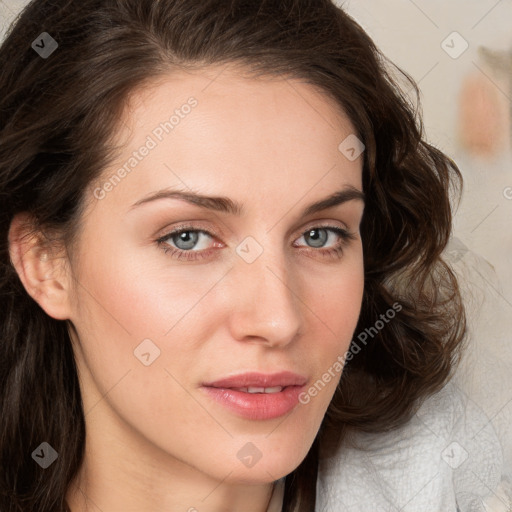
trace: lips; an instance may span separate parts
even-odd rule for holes
[[[264,374],[256,372],[249,372],[239,375],[221,379],[207,383],[203,383],[203,386],[216,388],[239,389],[259,388],[267,389],[279,387],[284,388],[288,386],[302,386],[307,382],[307,378],[290,371],[282,371],[282,372],[271,374]],[[251,393],[256,391],[247,391]]]
[[[255,372],[251,372],[203,384],[201,388],[205,394],[231,412],[251,420],[267,420],[279,417],[292,411],[298,403],[298,397],[307,381],[305,377],[289,371],[284,371],[279,373],[269,374],[263,374]]]

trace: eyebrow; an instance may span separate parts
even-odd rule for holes
[[[149,195],[133,204],[130,209],[131,210],[147,203],[163,199],[179,199],[200,207],[206,209],[212,210],[237,216],[241,216],[245,210],[242,204],[227,197],[219,196],[209,196],[191,191],[186,192],[177,190],[163,189]],[[301,213],[302,216],[308,216],[313,214],[353,200],[359,200],[365,203],[365,194],[360,190],[349,185],[343,189],[335,192],[329,196],[307,206]]]

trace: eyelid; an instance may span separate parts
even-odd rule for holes
[[[203,226],[200,221],[185,221],[175,226],[167,227],[159,231],[153,238],[157,241],[163,238],[166,238],[180,231],[190,230],[203,232],[210,236],[210,235],[218,238],[223,237],[217,230],[208,226]],[[346,224],[341,221],[333,221],[332,219],[314,219],[298,230],[295,234],[299,236],[303,236],[308,231],[313,228],[321,228],[325,229],[330,228],[341,229],[354,238],[358,232],[352,232]],[[333,224],[335,222],[339,222],[341,226]]]
[[[314,219],[306,224],[306,225],[298,231],[302,234],[312,228],[319,227],[324,228],[333,227],[331,228],[343,229],[349,233],[350,231],[349,227],[343,222],[339,220],[335,221],[331,219]],[[341,224],[341,226],[336,224],[335,223]]]
[[[159,239],[168,237],[178,231],[183,231],[190,230],[204,232],[210,235],[217,237],[222,237],[222,235],[215,229],[208,226],[203,226],[200,221],[191,221],[189,222],[185,221],[174,225],[168,226],[165,228],[159,230],[156,235],[153,236],[154,239]]]
[[[203,233],[208,236],[217,238],[213,230],[201,229],[198,225],[185,224],[175,227],[156,240],[156,244],[166,254],[170,254],[170,257],[177,260],[184,260],[192,262],[197,262],[210,257],[214,252],[216,257],[221,253],[212,247],[197,251],[189,251],[180,249],[166,243],[166,240],[183,232],[192,231],[199,233]],[[323,258],[334,258],[338,261],[343,255],[345,246],[358,238],[356,233],[351,232],[347,229],[330,224],[322,223],[322,221],[318,221],[309,228],[302,228],[300,238],[304,237],[310,230],[319,229],[333,232],[341,239],[336,246],[329,248],[305,248],[299,245],[298,252],[309,257],[317,256]]]
[[[294,240],[293,246],[298,248],[299,252],[311,252],[326,256],[334,254],[342,254],[343,248],[348,243],[357,239],[357,233],[351,232],[349,229],[343,228],[328,221],[317,220],[307,227],[302,228],[300,232],[300,236]],[[211,238],[219,238],[214,230],[202,229],[196,224],[192,223],[184,223],[172,228],[155,240],[158,246],[162,248],[165,253],[171,252],[173,256],[177,254],[176,259],[199,260],[208,257],[213,251],[217,251],[213,247],[219,248],[219,244],[214,242],[214,246],[207,249],[197,251],[189,250],[191,251],[184,250],[174,247],[165,241],[172,237],[188,231],[192,231],[205,234]],[[339,237],[340,241],[335,247],[327,248],[305,248],[301,245],[296,245],[296,240],[305,236],[312,229],[317,229],[329,231],[333,233]],[[194,255],[193,257],[187,255]]]

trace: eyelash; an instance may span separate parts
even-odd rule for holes
[[[174,230],[158,238],[156,242],[162,249],[165,253],[176,259],[181,260],[193,261],[203,259],[209,257],[212,252],[217,249],[210,249],[199,251],[177,249],[169,246],[165,241],[172,237],[187,232],[203,233],[211,237],[216,237],[216,235],[206,230],[200,229],[191,225],[183,225],[178,227]],[[311,252],[320,253],[322,257],[333,258],[341,258],[343,254],[343,248],[349,241],[357,239],[355,235],[338,226],[326,225],[320,225],[309,228],[300,235],[303,236],[309,232],[315,230],[320,230],[322,229],[334,232],[340,236],[341,240],[335,247],[328,249],[317,249],[311,248],[305,252]]]

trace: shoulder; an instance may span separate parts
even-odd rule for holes
[[[503,455],[499,440],[489,419],[455,384],[449,383],[438,393],[428,398],[409,422],[401,427],[392,431],[376,434],[363,433],[351,434],[337,454],[320,462],[317,490],[317,511],[325,512],[367,510],[378,511],[427,512],[440,511],[445,512],[502,511],[507,511],[510,505],[493,509],[487,507],[503,486],[502,477]]]

